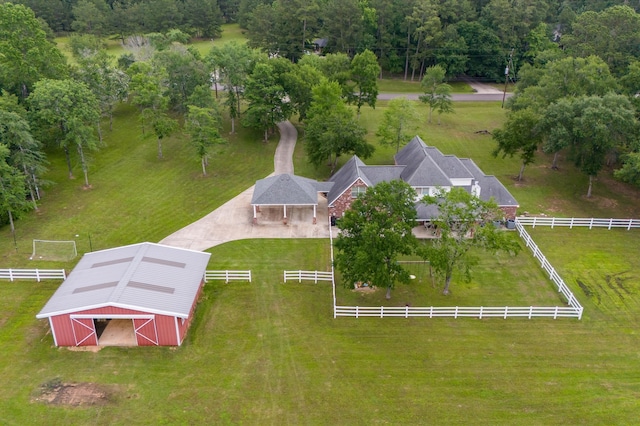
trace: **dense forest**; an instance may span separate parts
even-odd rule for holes
[[[251,45],[296,61],[315,46],[311,43],[317,39],[327,40],[323,50],[329,53],[345,53],[351,56],[367,49],[375,53],[383,71],[418,79],[428,66],[439,64],[445,67],[449,76],[465,74],[490,80],[501,80],[509,57],[513,53],[515,66],[528,62],[552,39],[576,54],[605,54],[600,50],[618,47],[619,53],[630,56],[637,55],[638,43],[632,44],[637,34],[628,19],[615,16],[599,17],[598,13],[616,5],[625,5],[636,11],[640,3],[621,0],[294,0],[16,0],[30,8],[56,33],[75,32],[126,37],[135,34],[164,33],[171,29],[178,29],[195,37],[217,37],[223,22],[238,22],[247,32]],[[610,41],[601,33],[614,26],[613,35],[627,40]]]

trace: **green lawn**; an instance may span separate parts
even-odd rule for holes
[[[638,312],[602,310],[588,302],[584,320],[468,319],[332,318],[330,284],[282,283],[282,270],[295,268],[324,269],[330,260],[326,240],[257,240],[233,242],[212,249],[211,268],[253,268],[254,283],[208,283],[185,345],[179,348],[107,348],[95,353],[53,348],[46,324],[33,318],[58,283],[3,284],[0,366],[1,375],[0,416],[4,424],[174,424],[365,424],[380,423],[403,424],[467,424],[473,416],[473,424],[632,424],[639,414],[640,383],[637,379]],[[95,407],[68,408],[30,401],[39,394],[41,385],[55,381],[100,384],[111,392],[110,403]],[[550,260],[566,270],[572,268],[570,256],[548,252]],[[604,243],[599,249],[619,249]]]
[[[209,269],[252,269],[254,283],[207,283],[186,343],[180,348],[106,348],[96,353],[54,348],[47,323],[34,318],[60,282],[0,282],[0,423],[11,425],[36,424],[411,424],[634,424],[640,415],[638,365],[640,304],[638,300],[638,231],[535,229],[530,232],[585,308],[584,319],[426,319],[332,318],[330,284],[282,283],[283,269],[329,270],[330,262],[327,240],[249,240],[232,242],[213,248]],[[211,160],[209,177],[201,177],[200,166],[185,138],[178,134],[164,142],[165,160],[157,160],[155,139],[143,136],[132,108],[119,108],[113,132],[104,131],[106,146],[94,153],[90,171],[91,190],[83,190],[81,179],[67,180],[62,154],[50,151],[51,171],[47,177],[56,184],[47,189],[39,212],[28,213],[17,222],[17,253],[7,226],[0,228],[1,267],[73,267],[73,263],[29,262],[32,239],[77,239],[80,253],[87,251],[90,234],[94,250],[142,241],[157,241],[212,210],[272,171],[275,143],[261,144],[261,135],[243,129]],[[587,181],[565,159],[559,172],[548,169],[549,159],[541,156],[520,185],[510,178],[518,171],[518,161],[491,157],[492,137],[474,132],[499,126],[505,115],[499,104],[458,103],[455,114],[443,117],[441,125],[426,123],[426,108],[418,132],[428,144],[437,145],[444,153],[472,157],[486,172],[498,175],[528,211],[563,215],[640,217],[638,192],[609,180],[607,173],[597,182],[593,201],[581,197]],[[517,258],[482,258],[471,283],[453,282],[451,298],[444,298],[432,286],[425,267],[415,267],[417,279],[411,286],[398,286],[392,294],[392,303],[467,304],[559,304],[560,297],[524,249]],[[59,381],[71,383],[93,382],[111,391],[106,405],[71,408],[32,402],[43,384]],[[317,170],[305,164],[302,141],[294,154],[297,175],[326,177],[326,170]],[[363,108],[362,121],[373,133],[386,104],[382,103],[374,110]],[[382,148],[368,163],[391,163],[394,149]],[[339,297],[348,302],[361,297],[339,287]],[[368,302],[380,304],[380,296],[373,295]],[[82,173],[74,161],[75,174]]]

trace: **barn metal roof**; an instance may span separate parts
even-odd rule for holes
[[[211,254],[146,242],[85,254],[63,283],[35,317],[45,318],[57,315],[110,306],[184,318],[188,318],[191,308],[196,297]]]

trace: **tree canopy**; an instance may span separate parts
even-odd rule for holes
[[[398,262],[400,256],[413,254],[417,244],[417,239],[412,233],[412,228],[416,225],[415,192],[407,183],[397,180],[381,182],[374,186],[367,188],[366,192],[358,197],[343,217],[338,220],[337,225],[341,232],[335,241],[336,252],[335,259],[335,266],[341,272],[345,287],[353,288],[355,282],[364,282],[387,289],[386,299],[391,298],[391,292],[396,282],[408,283],[410,278],[409,273]]]
[[[502,212],[493,201],[484,201],[460,187],[454,187],[449,191],[441,190],[437,195],[424,197],[425,204],[437,206],[438,215],[430,221],[438,229],[439,237],[422,247],[422,256],[429,261],[432,267],[444,280],[443,294],[449,294],[451,282],[454,272],[458,271],[466,281],[470,280],[473,266],[478,262],[471,250],[476,248],[495,253],[500,251],[515,255],[521,247],[511,234],[501,231],[493,225],[493,221],[500,220],[503,216]]]

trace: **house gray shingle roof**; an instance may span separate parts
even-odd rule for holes
[[[36,317],[43,318],[84,310],[110,306],[184,318],[188,318],[192,306],[197,295],[211,254],[166,246],[147,242],[85,254],[65,280]]]
[[[487,175],[470,159],[459,159],[473,175],[480,187],[480,199],[487,201],[492,197],[498,206],[516,206],[519,204],[512,195],[496,177],[492,175]]]
[[[314,180],[289,174],[281,174],[256,181],[251,203],[253,205],[317,205],[318,192],[329,192],[333,184],[326,182],[318,182]]]
[[[417,135],[401,150],[395,155],[396,166],[367,166],[355,155],[335,174],[328,180],[335,183],[328,194],[328,203],[331,207],[335,201],[360,178],[367,186],[372,186],[381,181],[400,179],[406,182],[413,187],[434,187],[438,186],[447,187],[455,186],[451,179],[468,179],[469,184],[475,179],[480,187],[480,199],[487,200],[493,197],[499,206],[518,206],[517,202],[509,192],[496,177],[484,174],[471,159],[461,159],[455,156],[442,154],[437,148],[427,146]],[[458,181],[457,185],[462,185],[467,191],[471,192],[471,186]],[[417,206],[419,213],[429,214],[430,212]]]

